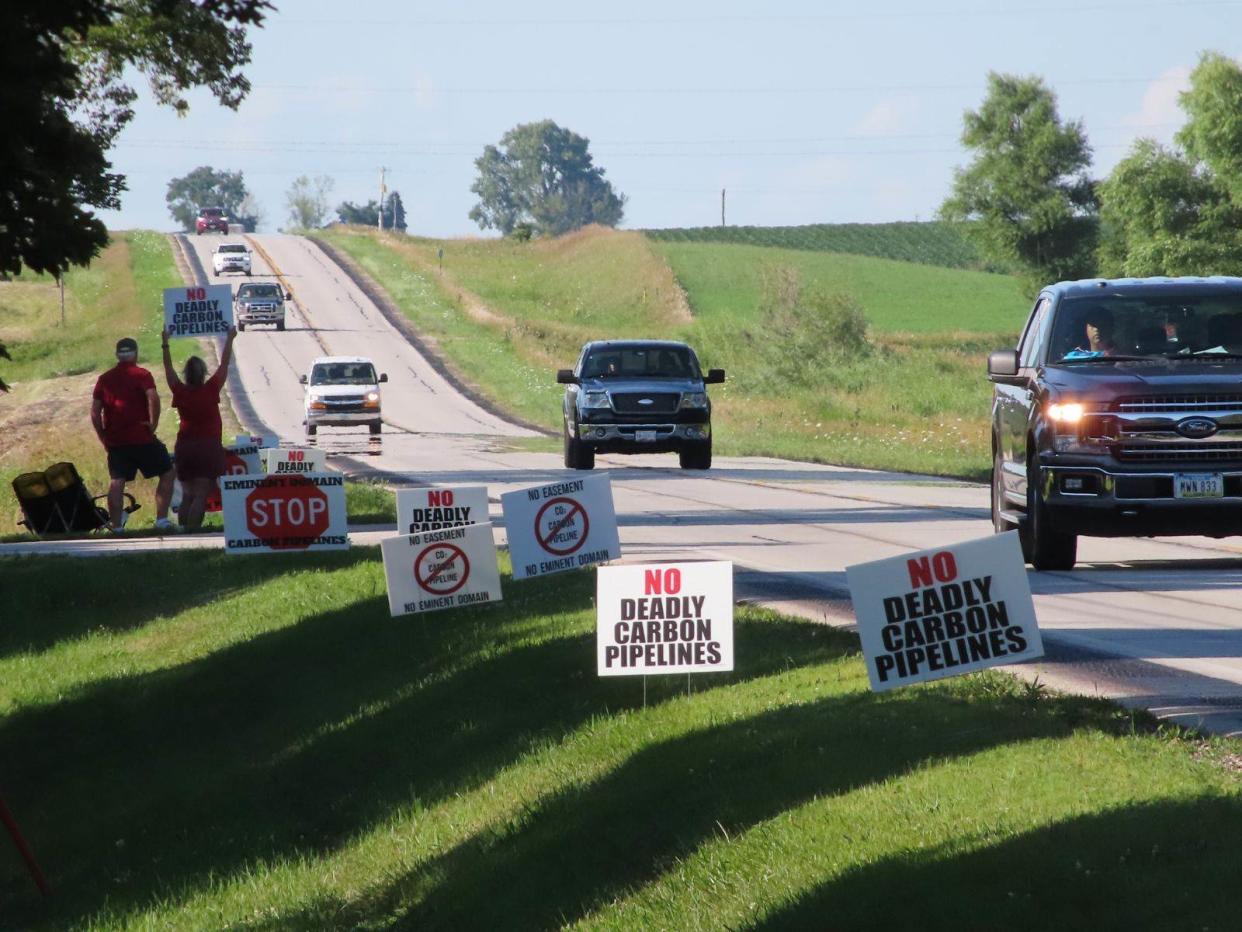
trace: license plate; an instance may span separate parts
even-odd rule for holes
[[[1175,498],[1220,498],[1224,496],[1223,475],[1215,473],[1184,473],[1175,475]]]
[[[657,432],[654,430],[637,430],[635,433],[635,438],[637,442],[655,442],[657,438]]]

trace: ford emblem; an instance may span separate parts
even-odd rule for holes
[[[1176,426],[1177,432],[1188,439],[1203,439],[1214,435],[1218,429],[1217,423],[1210,418],[1197,416],[1182,419]]]
[[[653,399],[647,398],[642,398],[638,400],[638,404],[643,405],[650,405],[654,404]]]

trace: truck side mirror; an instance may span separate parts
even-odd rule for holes
[[[722,384],[725,380],[725,370],[716,368],[717,369],[709,369],[707,375],[704,380],[704,384]]]
[[[290,290],[285,290],[284,295],[284,300],[292,300],[293,296]]]
[[[301,375],[299,380],[301,384],[305,385],[309,382],[307,377],[304,373],[303,375]]]
[[[987,368],[989,378],[993,380],[1014,378],[1017,374],[1019,367],[1018,354],[1016,350],[998,350],[989,354]]]
[[[573,370],[569,369],[561,369],[557,371],[557,384],[580,384],[580,380],[573,374]]]
[[[379,377],[379,383],[385,383],[388,381],[388,377],[386,373],[382,373]]]

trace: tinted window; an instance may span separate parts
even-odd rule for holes
[[[630,377],[662,378],[700,378],[700,372],[696,358],[688,347],[644,346],[628,347],[600,347],[583,360],[582,377],[587,378]]]
[[[1042,343],[1041,338],[1046,332],[1045,324],[1050,303],[1047,298],[1043,298],[1037,304],[1024,335],[1020,351],[1020,366],[1025,367],[1033,367],[1036,363]]]
[[[311,385],[360,384],[376,384],[376,377],[374,367],[370,362],[352,363],[332,363],[318,364],[313,367],[310,381]]]
[[[1065,300],[1059,306],[1052,329],[1049,359],[1078,359],[1117,355],[1137,356],[1178,356],[1196,354],[1242,353],[1242,294],[1168,294],[1142,297],[1109,295]]]
[[[280,290],[276,285],[266,284],[256,284],[252,285],[242,285],[238,290],[238,298],[278,298],[282,297]]]

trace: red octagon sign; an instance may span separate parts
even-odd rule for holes
[[[289,476],[267,480],[250,492],[246,499],[245,512],[247,526],[251,533],[273,549],[304,549],[327,530],[330,522],[327,494],[311,481]]]

